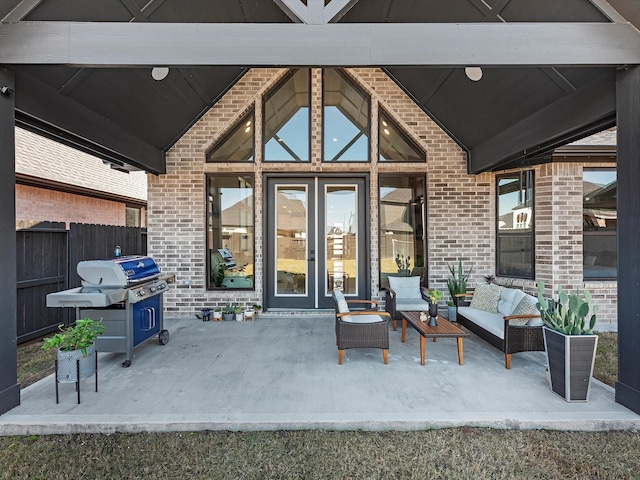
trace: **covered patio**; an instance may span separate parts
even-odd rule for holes
[[[333,315],[260,315],[255,322],[203,322],[195,318],[167,319],[165,325],[171,332],[171,342],[162,347],[153,338],[136,348],[132,367],[122,369],[123,354],[99,354],[99,392],[94,392],[94,377],[81,382],[81,405],[77,405],[74,384],[60,385],[60,403],[56,405],[53,375],[23,390],[21,405],[0,417],[0,435],[22,435],[85,432],[101,433],[155,431],[332,429],[411,430],[465,426],[483,426],[501,429],[622,430],[640,428],[640,416],[615,402],[613,389],[594,379],[588,403],[567,403],[551,391],[545,379],[545,357],[543,351],[514,355],[511,370],[504,369],[502,353],[474,335],[464,341],[464,365],[458,365],[455,339],[440,339],[435,343],[427,342],[427,365],[420,366],[418,334],[409,327],[405,344],[400,342],[400,331],[390,331],[389,365],[384,365],[379,349],[347,350],[342,367],[337,364]]]
[[[568,419],[586,422],[592,428],[614,428],[630,414],[622,405],[640,413],[640,364],[637,353],[640,340],[640,199],[638,195],[640,170],[640,7],[636,0],[583,0],[531,2],[524,0],[457,0],[453,2],[382,0],[302,0],[229,1],[224,10],[209,2],[115,0],[107,6],[72,0],[11,0],[0,5],[0,239],[6,253],[0,260],[0,420],[27,424],[52,407],[42,382],[21,392],[16,377],[15,153],[14,132],[16,124],[92,153],[121,170],[143,169],[166,181],[182,156],[171,149],[254,67],[370,67],[379,69],[454,142],[466,158],[466,176],[551,163],[554,148],[617,125],[618,223],[618,280],[617,297],[620,368],[615,394],[598,386],[589,405],[569,405],[547,395],[541,356],[531,355],[531,366],[515,359],[511,373],[490,361],[495,352],[470,340],[464,368],[447,360],[448,350],[439,361],[412,374],[414,357],[398,359],[393,355],[417,355],[406,345],[393,345],[389,368],[360,352],[349,353],[344,369],[336,371],[331,318],[309,324],[310,319],[269,318],[270,323],[188,326],[193,318],[176,319],[174,340],[164,352],[149,344],[139,349],[133,368],[125,371],[108,355],[102,358],[101,391],[91,403],[92,391],[85,387],[87,402],[77,407],[66,398],[55,408],[61,425],[75,417],[74,429],[88,428],[104,410],[132,424],[131,414],[152,419],[160,425],[189,424],[197,415],[214,416],[214,425],[229,425],[266,408],[254,424],[286,426],[287,420],[300,414],[300,425],[335,426],[386,418],[386,429],[401,421],[416,426],[496,422],[495,426],[545,426],[550,416],[556,428]],[[535,278],[556,286],[559,251],[551,250],[543,237],[536,253]],[[558,212],[550,208],[541,221],[571,249],[579,229],[558,223]],[[169,259],[162,224],[153,215],[164,208],[158,203],[151,207],[149,236],[159,254]],[[203,286],[204,272],[193,281],[187,277],[181,287],[201,303],[220,293]],[[227,362],[201,346],[207,328],[229,339],[219,347],[230,355]],[[202,198],[204,169],[187,168],[181,179]],[[152,67],[169,67],[170,75],[160,82],[151,78]],[[464,73],[467,67],[481,68],[485,80],[480,84]],[[275,331],[274,338],[290,340],[278,347],[264,340]],[[440,343],[426,354],[439,360]],[[191,243],[201,245],[204,233],[197,231]],[[443,375],[432,376],[430,366],[441,366]],[[546,192],[563,188],[550,180]],[[193,387],[179,386],[193,374]],[[313,350],[300,338],[314,337]],[[263,337],[250,338],[248,332],[262,330]],[[351,418],[340,423],[346,404]],[[202,264],[200,252],[187,261]],[[363,369],[349,378],[349,367]],[[470,246],[462,242],[455,254]],[[265,295],[257,286],[251,294]],[[206,369],[212,361],[218,370]]]

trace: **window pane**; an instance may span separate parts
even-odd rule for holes
[[[533,278],[534,272],[534,253],[533,248],[534,242],[533,177],[533,171],[523,171],[518,173],[497,178],[497,237],[497,275],[502,276],[522,278]]]
[[[402,130],[395,122],[391,120],[390,116],[381,111],[379,117],[379,161],[425,161],[426,155]]]
[[[335,289],[347,294],[357,295],[357,238],[358,230],[357,189],[355,185],[332,185],[326,187],[325,198],[326,211],[325,215],[326,249],[326,276],[325,295],[331,295]]]
[[[425,270],[425,258],[424,225],[425,211],[424,207],[425,187],[423,176],[405,177],[381,176],[379,180],[380,188],[380,286],[388,287],[388,276],[399,276],[418,275],[422,277],[421,283],[423,283]]]
[[[207,241],[209,268],[208,288],[254,288],[254,205],[253,176],[208,176],[208,197],[207,202],[208,224]]]
[[[358,89],[335,69],[327,68],[324,72],[324,108],[323,112],[324,128],[324,161],[360,161],[365,162],[369,160],[369,97]]]
[[[584,234],[583,243],[583,272],[584,278],[597,278],[602,279],[617,278],[617,188],[616,171],[612,169],[585,169],[583,173],[583,230]]]
[[[309,161],[310,157],[309,151],[310,147],[309,137],[310,127],[310,96],[309,83],[310,73],[309,69],[300,69],[265,97],[264,104],[264,161]]]
[[[207,162],[248,162],[253,161],[254,149],[254,134],[253,109],[236,123],[236,124],[227,135],[217,142],[207,154],[206,159]]]
[[[532,238],[530,235],[524,236],[516,236],[510,235],[508,236],[499,236],[498,241],[499,257],[498,274],[504,276],[524,278],[532,278],[533,272],[532,257],[533,259]]]
[[[308,287],[307,242],[307,231],[308,193],[306,185],[276,185],[275,225],[277,258],[275,263],[277,280],[275,295],[296,296],[294,295],[306,296]]]

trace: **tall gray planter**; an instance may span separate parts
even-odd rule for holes
[[[96,370],[95,357],[96,348],[94,343],[86,349],[88,354],[84,355],[81,350],[66,351],[60,350],[57,351],[57,381],[60,383],[73,383],[91,376],[95,374]],[[77,360],[80,360],[79,367],[79,380],[78,377],[78,367]]]
[[[545,326],[543,330],[550,377],[551,390],[569,402],[586,402],[588,398],[593,370],[598,339],[597,335],[566,335],[551,329]]]

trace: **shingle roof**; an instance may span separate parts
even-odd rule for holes
[[[71,185],[146,201],[147,197],[147,187],[146,172],[138,171],[127,173],[112,169],[100,159],[26,130],[16,127],[16,173],[45,179]]]

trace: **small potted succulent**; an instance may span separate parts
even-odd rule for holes
[[[220,307],[216,307],[213,311],[213,317],[214,321],[221,321],[222,319],[222,308]]]
[[[50,337],[44,338],[42,349],[47,350],[57,348],[57,359],[58,363],[57,380],[61,383],[71,383],[92,376],[95,372],[95,362],[93,358],[95,354],[95,339],[105,331],[105,326],[99,321],[95,321],[89,317],[84,319],[78,319],[74,325],[67,327],[63,324],[59,324],[59,332]],[[77,360],[80,360],[79,372],[78,376]]]
[[[244,319],[243,310],[241,306],[236,305],[234,308],[234,312],[236,321],[243,321]]]
[[[227,303],[225,307],[222,310],[222,316],[224,321],[230,321],[234,319],[235,309],[236,308],[229,303]]]

